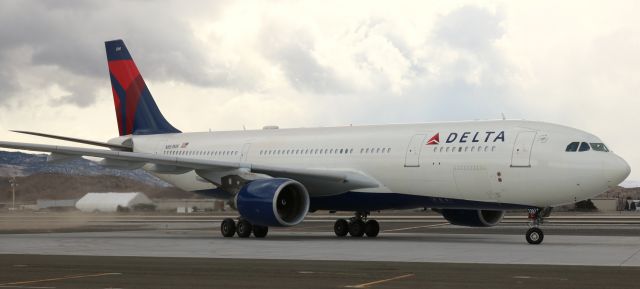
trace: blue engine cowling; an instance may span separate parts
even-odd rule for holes
[[[505,211],[489,210],[475,210],[453,209],[443,209],[439,211],[445,219],[454,225],[473,227],[491,227],[497,225],[502,219],[504,215]]]
[[[253,224],[265,226],[293,226],[299,224],[305,217],[309,209],[310,199],[306,188],[298,182],[290,179],[280,178],[266,179],[254,180],[242,187],[236,197],[236,206],[241,216]]]

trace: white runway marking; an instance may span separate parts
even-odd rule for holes
[[[387,282],[411,277],[415,276],[415,274],[405,274],[407,275],[403,275],[391,278],[379,280],[367,283],[357,285],[353,285],[345,286],[345,288],[368,288],[368,287]]]
[[[0,284],[0,287],[5,286],[29,284],[46,282],[64,280],[84,278],[93,277],[97,277],[115,275],[121,275],[121,273],[97,273],[95,274],[73,275],[64,276],[55,278],[50,278],[37,280],[33,280],[13,282],[6,283]],[[22,288],[27,288],[25,287],[19,287]],[[33,288],[35,287],[31,287],[29,288]]]
[[[392,229],[385,230],[382,232],[388,232],[401,231],[414,229],[423,228],[437,227],[442,226],[450,224],[448,223],[449,222],[445,223],[430,225],[418,226],[402,228]]]

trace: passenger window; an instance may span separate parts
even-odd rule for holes
[[[573,152],[577,151],[577,150],[579,146],[579,142],[573,142],[569,144],[566,148],[566,152]]]
[[[584,142],[583,141],[580,145],[579,150],[581,152],[590,150],[590,147],[588,143]]]

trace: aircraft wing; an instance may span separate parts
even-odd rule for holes
[[[102,158],[108,161],[135,164],[152,164],[158,166],[184,168],[183,172],[194,170],[201,176],[210,175],[220,176],[247,173],[260,174],[272,177],[280,177],[293,179],[305,185],[311,195],[323,195],[344,192],[351,190],[369,188],[376,188],[380,186],[379,182],[373,178],[359,171],[344,169],[320,169],[293,167],[285,167],[237,162],[232,162],[178,157],[146,153],[109,150],[40,144],[0,141],[0,147],[14,149],[45,152],[51,153],[50,159],[87,156]]]

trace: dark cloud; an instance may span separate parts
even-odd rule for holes
[[[9,69],[16,66],[12,58],[4,57],[13,49],[26,48],[32,51],[31,60],[28,66],[50,66],[59,68],[62,73],[68,73],[91,80],[108,79],[103,41],[120,38],[124,38],[146,79],[161,81],[172,80],[200,86],[214,86],[225,83],[225,75],[209,68],[206,52],[198,49],[197,41],[194,37],[187,19],[182,18],[185,7],[196,11],[200,8],[211,9],[211,5],[199,7],[202,3],[196,1],[186,5],[179,1],[145,2],[113,1],[1,1],[0,6],[0,53],[0,75],[11,75],[16,72]],[[72,93],[64,100],[82,106],[89,105],[94,102],[97,89],[95,81],[83,81],[87,84],[77,83],[69,84],[68,80],[60,78],[55,75],[42,75],[38,77],[50,79],[47,85],[56,84]],[[15,88],[8,93],[0,94],[0,107],[8,99],[21,93],[21,89],[16,89],[15,79],[6,78],[0,84],[0,89]],[[215,16],[216,9],[212,9],[211,16]]]

